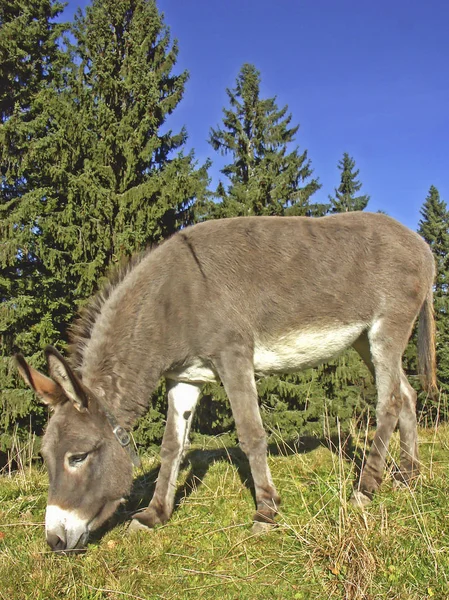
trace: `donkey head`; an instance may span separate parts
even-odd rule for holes
[[[25,381],[43,401],[54,409],[43,438],[42,451],[49,475],[49,490],[45,521],[46,539],[51,548],[56,551],[78,550],[86,545],[90,530],[96,529],[110,517],[129,492],[132,481],[132,466],[129,455],[114,433],[110,417],[95,397],[84,385],[60,354],[53,347],[47,347],[46,352],[50,378],[29,366],[21,355],[16,356],[19,372]]]

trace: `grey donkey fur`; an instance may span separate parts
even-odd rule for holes
[[[76,549],[85,546],[89,532],[109,517],[131,488],[132,468],[129,456],[114,435],[110,417],[128,431],[148,407],[150,396],[162,375],[167,379],[169,408],[161,452],[161,467],[153,497],[147,509],[134,515],[133,527],[150,528],[169,519],[173,508],[179,466],[202,383],[220,378],[229,397],[241,447],[248,457],[255,488],[256,522],[272,523],[280,501],[267,464],[267,444],[258,405],[255,374],[296,371],[331,359],[353,345],[375,377],[378,392],[377,427],[372,446],[353,499],[362,504],[369,501],[381,482],[389,439],[398,422],[400,430],[400,478],[407,481],[419,471],[415,407],[416,395],[402,371],[401,359],[416,318],[420,314],[419,341],[420,364],[428,389],[436,387],[432,288],[435,271],[431,250],[418,235],[385,215],[353,212],[321,218],[281,217],[237,218],[205,222],[183,230],[141,258],[94,299],[75,324],[70,364],[52,348],[47,349],[50,379],[28,366],[22,357],[17,358],[21,374],[28,383],[54,410],[44,437],[43,452],[49,473],[50,485],[46,517],[46,533],[49,544],[56,550]]]

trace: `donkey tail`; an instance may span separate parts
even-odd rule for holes
[[[436,332],[433,302],[433,290],[430,288],[420,311],[418,329],[418,361],[419,371],[423,380],[423,386],[426,391],[432,395],[438,392],[436,372],[436,359],[435,342]]]

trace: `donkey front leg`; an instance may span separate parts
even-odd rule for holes
[[[259,408],[252,358],[243,349],[234,347],[226,350],[215,363],[217,371],[222,381],[230,402],[240,445],[248,459],[255,488],[256,510],[253,520],[260,523],[273,523],[280,500],[273,483],[267,461],[267,443]]]
[[[135,514],[130,526],[131,529],[151,528],[158,524],[164,524],[172,514],[178,474],[193,417],[194,412],[200,393],[199,386],[183,383],[171,384],[168,394],[168,410],[167,421],[161,447],[161,464],[154,494],[149,506],[143,511]]]

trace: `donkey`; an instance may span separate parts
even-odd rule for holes
[[[407,482],[418,473],[416,394],[402,370],[401,358],[419,313],[419,362],[429,391],[436,387],[432,288],[435,272],[433,256],[427,244],[416,234],[386,215],[355,212],[317,218],[291,217],[243,217],[205,222],[183,230],[144,255],[94,298],[75,323],[69,362],[52,347],[45,348],[50,378],[36,371],[17,354],[18,368],[24,380],[53,411],[43,439],[42,452],[49,474],[49,490],[45,521],[47,542],[55,552],[85,548],[89,533],[107,520],[131,489],[132,475],[128,430],[147,409],[151,395],[162,375],[166,378],[168,390],[168,416],[161,449],[161,464],[154,495],[147,509],[134,515],[130,527],[147,529],[166,522],[172,513],[179,467],[202,384],[220,379],[229,398],[241,447],[248,459],[254,483],[256,504],[255,523],[273,524],[280,500],[267,465],[267,443],[258,405],[255,376],[302,370],[332,359],[352,345],[374,375],[377,386],[377,428],[370,452],[352,499],[362,505],[370,501],[381,482],[390,437],[398,422],[400,431],[400,478]]]

